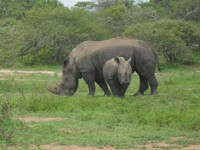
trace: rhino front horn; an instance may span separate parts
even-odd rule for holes
[[[48,86],[47,90],[52,93],[57,94],[58,94],[58,91],[55,90],[55,88],[49,87]]]
[[[60,90],[58,89],[60,89],[57,83],[57,87],[47,87],[47,90],[52,93],[59,95],[60,94]]]

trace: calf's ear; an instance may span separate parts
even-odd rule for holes
[[[115,56],[114,59],[119,65],[120,61],[120,60],[118,56]]]
[[[132,59],[131,56],[127,61],[128,64],[130,64]]]
[[[66,66],[69,62],[69,58],[68,58],[64,60],[63,63],[63,67],[67,67]]]

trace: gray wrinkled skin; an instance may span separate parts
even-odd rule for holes
[[[109,60],[104,64],[103,69],[103,73],[105,81],[109,84],[111,90],[114,96],[124,97],[125,95],[125,93],[131,81],[132,69],[130,65],[131,61],[131,59],[130,57],[127,61],[123,58],[125,57],[119,57],[117,56]]]
[[[151,94],[157,94],[157,89],[158,83],[155,77],[155,70],[156,62],[158,62],[157,57],[155,53],[148,44],[141,40],[136,40],[125,38],[118,37],[102,41],[89,41],[83,42],[76,47],[76,48],[72,50],[68,57],[63,64],[62,77],[62,81],[54,88],[49,88],[49,91],[55,94],[62,95],[70,95],[68,96],[74,95],[78,87],[78,80],[82,77],[88,87],[89,91],[89,95],[93,96],[95,92],[95,81],[99,85],[104,92],[105,95],[110,95],[110,92],[104,79],[103,74],[103,67],[106,61],[116,56],[123,57],[127,60],[131,57],[131,62],[130,64],[132,68],[132,72],[136,71],[139,76],[140,81],[140,85],[138,91],[134,94],[137,95],[143,94],[148,88],[150,84]]]

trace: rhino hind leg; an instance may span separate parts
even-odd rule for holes
[[[111,94],[105,81],[103,80],[98,80],[96,81],[97,83],[101,88],[104,92],[104,95],[108,96],[112,95]]]
[[[95,84],[95,75],[94,74],[89,72],[84,72],[86,73],[82,73],[83,80],[85,81],[88,87],[89,91],[88,95],[90,96],[94,96],[95,90],[96,89]]]
[[[140,79],[140,87],[137,93],[134,94],[134,96],[140,95],[144,95],[144,93],[148,88],[149,87],[148,84],[149,83],[151,89],[151,93],[152,95],[156,95],[157,93],[158,82],[155,77],[155,74],[154,74],[151,76],[146,78],[146,77],[140,75],[139,77]]]
[[[135,96],[140,95],[144,95],[144,93],[148,88],[149,87],[148,84],[148,80],[143,76],[139,75],[140,82],[140,86],[138,92],[133,95]]]
[[[152,76],[148,78],[149,83],[151,88],[151,94],[153,95],[157,95],[157,92],[158,82],[155,77],[155,74],[152,75]]]

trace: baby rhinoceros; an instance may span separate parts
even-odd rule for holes
[[[124,57],[120,57],[116,56],[116,57],[110,59],[104,64],[103,69],[104,80],[108,83],[112,92],[114,96],[124,97],[125,95],[125,93],[131,81],[132,69],[130,65],[131,61],[131,58],[130,58],[126,61]]]

